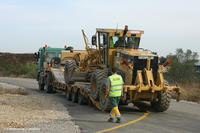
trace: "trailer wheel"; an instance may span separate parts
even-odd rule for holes
[[[45,82],[45,86],[44,87],[47,93],[52,93],[53,91],[53,87],[51,83],[52,83],[52,76],[50,72],[48,72],[46,78]]]
[[[99,90],[101,83],[104,78],[107,78],[107,73],[108,73],[106,70],[102,70],[98,69],[96,70],[92,73],[92,75],[90,80],[91,86],[91,96],[96,100],[97,99],[99,94]]]
[[[77,65],[75,60],[67,60],[65,64],[64,73],[64,78],[66,83],[70,83],[72,75],[72,74],[74,70],[77,66]]]
[[[45,83],[44,85],[41,74],[39,76],[38,86],[39,84],[39,89],[40,91],[44,91],[44,87]]]
[[[67,98],[68,89],[69,88],[65,87],[65,97]]]
[[[105,97],[106,93],[106,85],[107,79],[104,79],[101,83],[100,87],[99,96],[99,104],[102,110],[107,111],[111,109],[108,97]]]
[[[70,101],[71,101],[71,92],[67,91],[66,96],[67,100]]]
[[[79,90],[78,93],[78,104],[80,105],[87,104],[87,100],[80,92]]]
[[[76,92],[75,93],[73,88],[72,91],[71,96],[72,102],[76,103],[78,100],[78,96]]]

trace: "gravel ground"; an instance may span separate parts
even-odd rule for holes
[[[68,112],[66,107],[62,104],[58,102],[49,94],[42,93],[36,90],[32,90],[31,88],[25,88],[8,84],[0,83],[0,89],[3,90],[0,94],[0,132],[34,132],[39,133],[37,132],[60,133],[66,132],[73,133],[79,133],[80,131],[79,127],[75,125],[75,124]],[[27,93],[17,93],[17,91],[21,91],[25,92],[26,89]],[[6,91],[6,88],[8,88],[8,91]]]

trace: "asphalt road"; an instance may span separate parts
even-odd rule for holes
[[[122,114],[122,123],[118,124],[119,123],[108,123],[107,121],[108,117],[108,113],[99,111],[92,106],[88,105],[79,105],[66,100],[63,93],[60,92],[55,94],[46,94],[48,98],[54,98],[58,102],[64,105],[69,112],[75,122],[80,128],[83,133],[97,132],[114,127],[114,128],[108,132],[115,133],[123,132],[124,133],[200,133],[200,106],[199,104],[182,101],[180,102],[171,101],[171,106],[166,112],[158,113],[151,111],[145,115],[148,115],[145,117],[143,112],[139,112],[136,108],[130,106],[132,105],[121,107],[120,110]],[[29,91],[33,91],[37,93],[43,93],[38,90],[37,83],[34,79],[7,78],[0,77],[0,82],[4,82],[24,87]],[[120,126],[121,128],[113,129]],[[122,124],[128,124],[125,126]],[[33,127],[36,128],[38,127]]]

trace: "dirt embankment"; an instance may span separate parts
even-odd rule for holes
[[[4,76],[19,77],[32,77],[36,76],[34,74],[36,70],[36,65],[34,57],[34,54],[30,53],[24,54],[4,53],[0,53],[0,76]]]

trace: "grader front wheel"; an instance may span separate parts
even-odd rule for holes
[[[157,93],[157,99],[159,99],[155,102],[151,102],[151,105],[152,109],[153,109],[158,112],[163,112],[167,110],[169,108],[170,104],[171,96],[171,92],[170,91],[166,92],[161,91]]]

